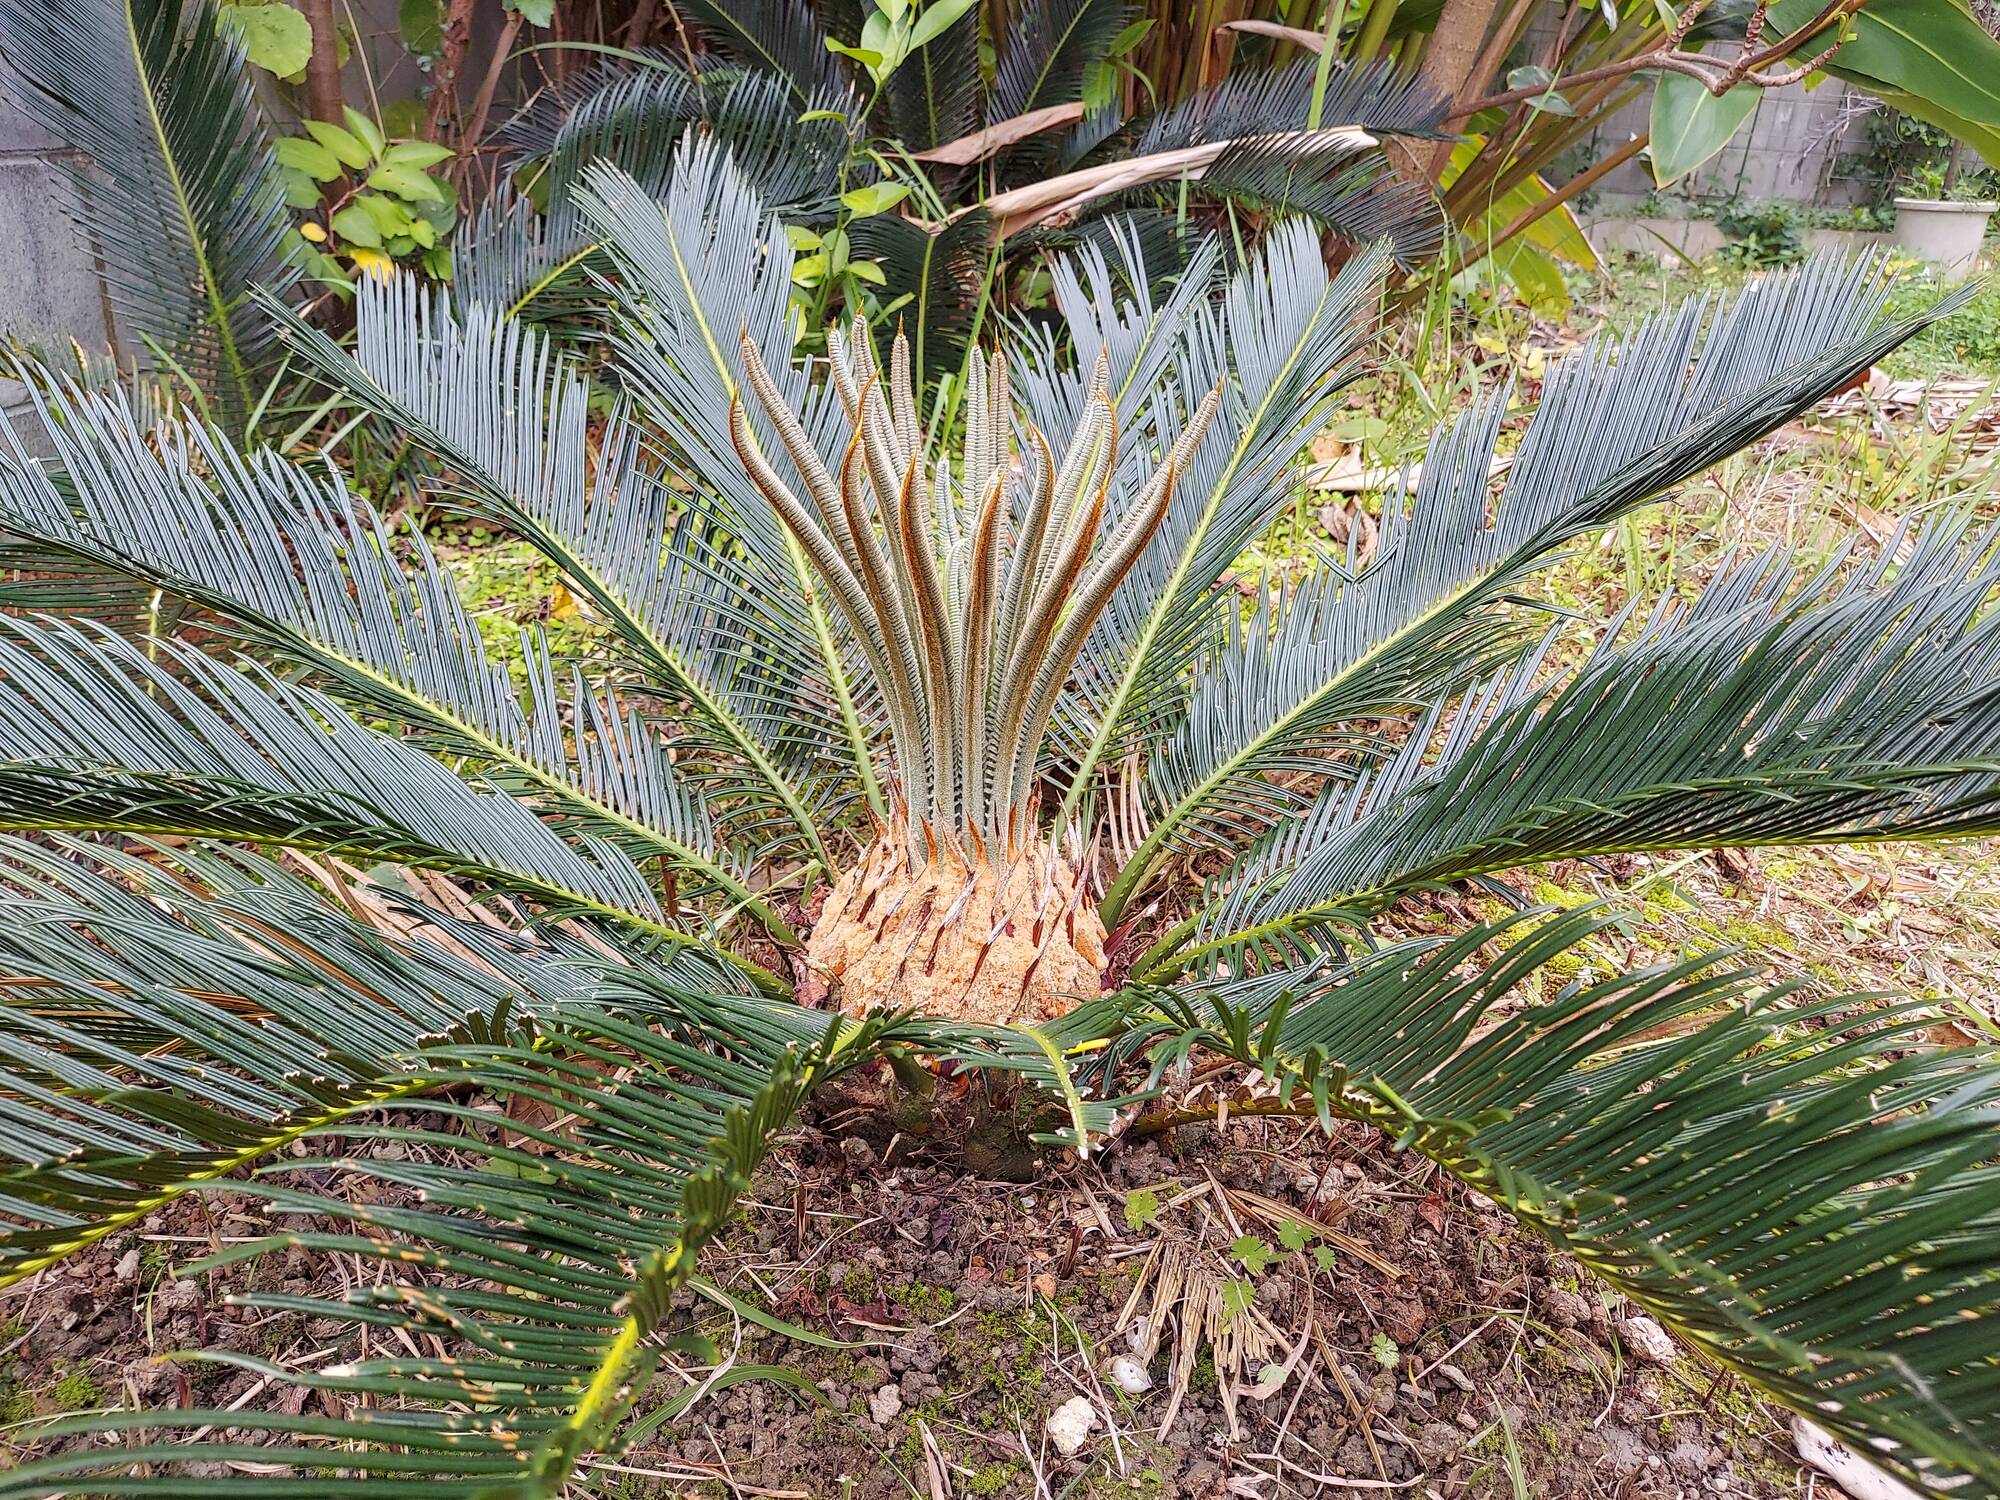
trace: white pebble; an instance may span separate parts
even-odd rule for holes
[[[885,1385],[869,1397],[870,1415],[878,1425],[885,1425],[895,1418],[903,1408],[902,1394],[898,1385],[893,1383]]]
[[[1109,1363],[1108,1369],[1114,1383],[1127,1395],[1137,1395],[1151,1388],[1154,1382],[1145,1363],[1132,1355],[1122,1355],[1113,1358]]]
[[[1047,1435],[1058,1451],[1066,1457],[1075,1455],[1083,1446],[1097,1421],[1097,1413],[1087,1397],[1077,1396],[1064,1403],[1047,1420],[1045,1427]]]
[[[1646,1316],[1638,1316],[1626,1320],[1620,1327],[1626,1346],[1635,1357],[1644,1362],[1657,1365],[1669,1365],[1675,1357],[1675,1347],[1670,1337],[1658,1322]]]

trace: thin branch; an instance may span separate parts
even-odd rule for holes
[[[1803,28],[1769,47],[1756,48],[1769,3],[1761,0],[1746,27],[1744,47],[1738,57],[1728,62],[1711,55],[1680,50],[1679,44],[1702,7],[1692,5],[1658,47],[1634,57],[1612,62],[1549,82],[1500,92],[1455,107],[1447,119],[1464,119],[1483,110],[1506,107],[1548,96],[1560,85],[1572,87],[1623,78],[1639,72],[1671,70],[1697,79],[1711,95],[1718,97],[1743,83],[1765,90],[1797,82],[1828,62],[1842,43],[1838,39],[1803,65],[1774,72],[1763,71],[1766,64],[1786,57],[1825,28],[1859,11],[1867,0],[1832,0]]]

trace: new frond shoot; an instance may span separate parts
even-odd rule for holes
[[[790,489],[762,451],[740,397],[731,410],[731,430],[743,465],[798,545],[849,628],[881,701],[888,805],[858,863],[841,874],[808,941],[807,960],[851,1011],[908,1003],[930,1014],[999,1023],[1048,1019],[1101,989],[1107,935],[1079,873],[1073,829],[1042,827],[1038,774],[1053,714],[1091,631],[1166,519],[1180,474],[1211,423],[1221,394],[1214,388],[1129,501],[1118,495],[1119,420],[1101,355],[1079,420],[1058,451],[1038,426],[1023,424],[1017,444],[1005,353],[970,354],[963,440],[955,463],[918,419],[909,346],[899,331],[884,370],[865,324],[829,333],[831,383],[852,431],[836,473],[821,458],[747,333],[740,342],[748,383],[804,481],[804,495]]]

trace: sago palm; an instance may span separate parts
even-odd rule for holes
[[[1045,324],[968,363],[961,432],[931,431],[905,353],[841,333],[818,369],[794,362],[788,243],[718,151],[688,144],[657,201],[603,165],[586,174],[578,207],[614,257],[610,346],[566,351],[498,311],[402,283],[366,288],[351,352],[271,306],[295,360],[424,455],[439,495],[538,549],[585,607],[601,650],[565,663],[532,631],[515,667],[496,660],[422,536],[392,528],[330,462],[235,450],[205,427],[24,369],[39,419],[5,464],[0,523],[49,551],[186,605],[178,639],[128,640],[77,619],[73,586],[0,628],[0,1136],[4,1274],[24,1277],[206,1185],[261,1199],[278,1227],[189,1270],[290,1247],[372,1263],[343,1296],[243,1293],[249,1304],[414,1336],[401,1353],[258,1372],[324,1392],[321,1407],[88,1413],[36,1426],[0,1494],[188,1492],[187,1458],[288,1465],[309,1493],[552,1497],[619,1443],[659,1358],[683,1335],[672,1306],[761,1154],[816,1083],[891,1052],[1010,1071],[1057,1101],[1056,1143],[1089,1152],[1199,1048],[1238,1060],[1274,1104],[1375,1123],[1570,1250],[1703,1351],[1940,1494],[2000,1487],[1993,1238],[2000,1229],[2000,1079],[1983,1051],[1930,1047],[1921,1005],[1813,998],[1724,954],[1537,982],[1619,913],[1530,911],[1420,941],[1387,942],[1378,916],[1407,895],[1550,860],[1631,850],[1944,836],[2000,826],[2000,643],[1993,534],[1952,513],[1806,575],[1784,554],[1734,560],[1694,595],[1631,604],[1580,653],[1534,588],[1561,550],[1790,419],[1914,331],[1885,317],[1879,266],[1820,263],[1556,361],[1496,483],[1508,389],[1445,422],[1369,556],[1334,557],[1252,609],[1218,580],[1296,495],[1295,459],[1364,355],[1382,255],[1328,273],[1311,229],[1279,230],[1239,275],[1204,256],[1160,288],[1127,242],[1058,267],[1062,338]],[[480,1094],[523,1104],[501,1132]]]

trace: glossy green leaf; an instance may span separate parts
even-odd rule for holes
[[[369,165],[372,158],[367,145],[351,132],[329,122],[314,120],[305,120],[303,126],[310,136],[334,155],[345,166],[356,169]]]
[[[1825,71],[1883,97],[1886,102],[1964,138],[1996,166],[2000,166],[2000,45],[1959,0],[1872,0],[1846,20],[1847,37]],[[1819,0],[1779,0],[1770,13],[1776,27],[1788,29],[1804,25],[1820,11]],[[1808,51],[1824,43],[1808,43]]]
[[[1663,72],[1657,81],[1651,107],[1650,157],[1656,182],[1664,188],[1717,154],[1755,110],[1761,90],[1753,85],[1738,85],[1717,98],[1697,80],[1682,73]]]
[[[867,217],[885,212],[909,197],[910,189],[904,184],[884,181],[848,191],[842,195],[841,201],[851,212],[860,217]]]
[[[425,170],[451,158],[455,154],[451,148],[437,143],[424,141],[405,141],[391,145],[381,154],[385,164],[420,170]]]
[[[406,167],[386,165],[373,170],[367,179],[370,186],[396,195],[412,202],[439,201],[442,197],[440,185],[421,172]]]
[[[346,125],[367,147],[372,157],[379,158],[385,149],[385,139],[382,131],[370,117],[349,106],[344,106],[342,113]]]
[[[331,217],[330,227],[345,243],[376,249],[382,244],[383,235],[372,214],[358,201],[343,207]]]
[[[288,137],[277,142],[276,153],[279,163],[283,166],[303,173],[317,181],[325,182],[341,177],[343,169],[341,163],[334,153],[319,142],[301,137]]]

